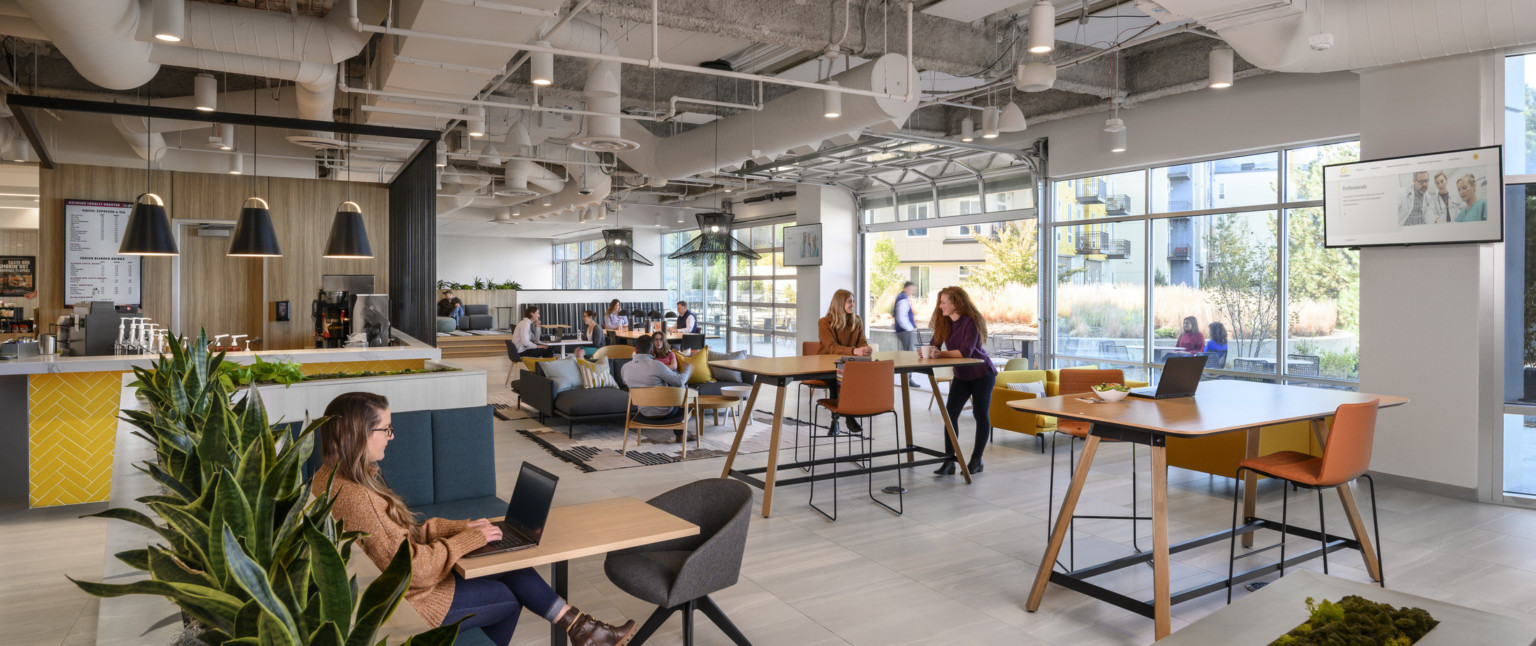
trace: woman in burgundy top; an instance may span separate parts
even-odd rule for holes
[[[966,291],[956,285],[940,290],[936,308],[930,320],[934,331],[931,344],[935,350],[946,348],[937,355],[944,358],[967,358],[982,359],[982,364],[956,367],[945,407],[952,425],[958,430],[960,414],[967,400],[971,402],[976,423],[975,441],[968,465],[969,472],[975,474],[983,471],[982,456],[989,439],[991,428],[989,416],[990,399],[995,383],[996,370],[984,346],[986,331],[985,320],[976,309]],[[953,459],[944,461],[934,474],[951,475],[957,471]],[[946,435],[945,453],[952,457],[958,452],[957,447],[952,447]]]
[[[1183,318],[1183,330],[1176,344],[1183,352],[1192,354],[1204,351],[1205,339],[1201,332],[1197,319],[1192,316]]]

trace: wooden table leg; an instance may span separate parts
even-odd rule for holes
[[[753,408],[761,386],[761,381],[755,380],[747,401],[748,414],[739,421],[736,436],[733,441],[731,448],[726,458],[721,478],[729,478],[731,469],[746,429],[746,422],[750,417],[750,413]]]
[[[1095,454],[1100,441],[1099,437],[1090,435],[1086,440],[1077,466],[1055,522],[1051,537],[1041,561],[1035,580],[1026,604],[1026,609],[1031,612],[1038,610],[1061,548],[1067,535],[1069,526]]]
[[[1350,485],[1347,483],[1336,488],[1339,497],[1354,536],[1361,546],[1361,552],[1368,572],[1374,581],[1380,581],[1381,574],[1379,562],[1368,531],[1359,510]],[[1321,448],[1326,446],[1329,430],[1326,420],[1316,419],[1311,421],[1313,431]]]
[[[912,425],[910,394],[910,383],[909,375],[904,374],[898,376],[901,382],[901,388],[906,445],[910,447],[914,445],[914,441]],[[907,461],[910,463],[915,461],[915,452],[909,450],[907,453]]]
[[[941,406],[941,416],[948,437],[955,454],[955,460],[967,484],[972,482],[971,475],[961,446],[958,441],[955,429],[947,412],[947,407]],[[939,391],[939,385],[935,375],[929,373],[930,382],[937,399]]]
[[[1152,457],[1153,533],[1154,618],[1156,639],[1167,637],[1171,631],[1170,568],[1167,481],[1167,446],[1152,445],[1151,449]]]
[[[779,441],[782,423],[784,402],[788,384],[777,387],[776,400],[769,444],[767,470],[765,474],[762,514],[765,518],[770,516],[772,500],[775,484],[779,447]]]
[[[1256,515],[1257,493],[1257,474],[1250,469],[1244,476],[1243,491],[1243,513],[1245,518],[1252,517]],[[1250,458],[1258,457],[1260,430],[1256,428],[1250,428],[1245,431],[1246,437],[1246,444],[1245,457]],[[1242,535],[1241,543],[1244,548],[1252,548],[1254,541],[1254,535],[1251,531]]]

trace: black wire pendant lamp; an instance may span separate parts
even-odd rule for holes
[[[342,203],[336,212],[323,257],[337,259],[369,259],[373,256],[360,206],[351,200],[351,186],[350,161],[352,153],[349,134],[346,151],[347,159],[347,174],[348,200]]]
[[[756,260],[762,257],[748,245],[734,238],[730,233],[735,216],[728,212],[707,212],[696,214],[696,218],[700,231],[698,235],[667,256],[669,259],[706,258],[723,255]]]
[[[614,263],[625,264],[637,264],[645,266],[653,266],[652,262],[637,252],[633,251],[633,231],[626,229],[610,229],[601,231],[606,245],[581,261],[582,265]]]
[[[119,255],[158,256],[177,256],[179,252],[174,233],[164,202],[159,196],[151,192],[151,169],[155,153],[152,136],[146,136],[147,147],[146,160],[146,192],[137,196],[118,249]],[[150,119],[146,119],[146,132],[152,132]],[[147,100],[152,106],[152,93]]]
[[[227,254],[233,257],[281,257],[282,253],[274,227],[268,203],[263,199],[256,196],[256,186],[259,173],[259,130],[253,126],[252,146],[253,150],[252,179],[252,196],[246,199],[242,206]],[[253,116],[258,113],[259,95],[253,92]],[[238,156],[239,151],[233,153]]]

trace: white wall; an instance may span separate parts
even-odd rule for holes
[[[1351,72],[1327,74],[1272,74],[1242,79],[1227,90],[1202,90],[1141,103],[1138,107],[1122,110],[1120,115],[1128,127],[1128,150],[1123,153],[1110,153],[1102,129],[1108,113],[1100,112],[1031,126],[1028,130],[998,139],[997,147],[1028,148],[1028,143],[1045,136],[1049,140],[1048,174],[1053,177],[1073,176],[1120,168],[1144,166],[1170,161],[1351,135],[1360,132],[1359,77]]]
[[[548,289],[552,287],[552,242],[548,239],[503,238],[485,238],[450,236],[437,236],[437,275],[439,279],[463,283],[471,282],[475,275],[500,281],[510,279],[519,282],[525,289]]]
[[[1361,251],[1361,298],[1360,391],[1410,397],[1412,403],[1380,413],[1371,469],[1465,489],[1481,487],[1483,498],[1491,496],[1492,439],[1501,428],[1502,377],[1493,321],[1501,315],[1496,286],[1499,250],[1495,244],[1366,248]],[[1493,144],[1497,105],[1493,70],[1502,57],[1490,53],[1439,59],[1361,72],[1359,110],[1363,159],[1389,157]]]

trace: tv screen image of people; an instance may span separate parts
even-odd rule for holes
[[[1429,244],[1498,242],[1503,240],[1503,183],[1501,146],[1480,148],[1348,163],[1324,167],[1325,247],[1354,247]]]

